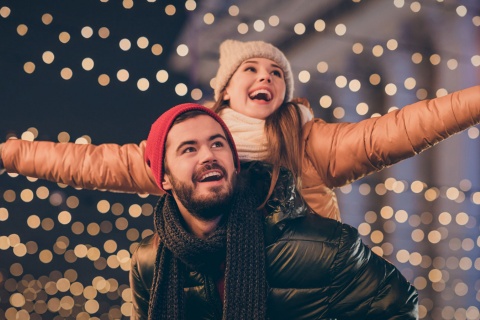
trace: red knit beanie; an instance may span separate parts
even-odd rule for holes
[[[232,151],[235,166],[238,173],[240,170],[240,162],[235,145],[234,141],[228,128],[221,118],[213,111],[201,105],[193,103],[186,103],[175,106],[164,113],[152,124],[147,140],[145,152],[145,160],[147,164],[151,169],[157,184],[159,188],[166,192],[163,188],[162,183],[164,172],[165,145],[168,133],[170,130],[176,118],[182,114],[194,110],[199,110],[210,116],[220,124],[223,129]]]

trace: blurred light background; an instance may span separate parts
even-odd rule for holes
[[[291,62],[296,84],[294,96],[308,98],[317,116],[331,122],[356,121],[383,114],[419,100],[436,97],[480,83],[480,3],[476,0],[327,0],[265,1],[201,0],[197,1],[113,0],[51,1],[0,0],[0,142],[14,136],[22,139],[83,143],[137,143],[146,138],[151,124],[163,111],[176,104],[191,101],[205,102],[212,99],[211,82],[218,66],[218,46],[224,39],[263,40],[272,43],[284,51]],[[128,269],[132,252],[141,238],[152,232],[152,213],[157,197],[74,189],[65,185],[4,173],[0,178],[0,318],[9,320],[44,319],[127,319],[131,309],[131,294],[128,284]],[[421,319],[480,319],[480,136],[478,126],[464,131],[420,155],[336,191],[344,221],[355,226],[375,252],[395,264],[418,289]]]

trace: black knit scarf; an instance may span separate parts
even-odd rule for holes
[[[160,242],[155,263],[155,268],[148,313],[151,320],[164,319],[185,319],[184,282],[186,277],[187,267],[205,274],[211,274],[213,270],[218,270],[221,263],[225,261],[225,293],[222,310],[219,303],[218,307],[219,319],[226,319],[230,320],[243,319],[248,320],[265,319],[267,287],[265,273],[265,253],[262,214],[256,210],[259,201],[252,191],[237,191],[234,196],[231,210],[224,221],[208,239],[199,239],[184,229],[181,219],[181,215],[173,197],[169,195],[161,197],[156,207],[154,220],[155,226],[160,238]]]

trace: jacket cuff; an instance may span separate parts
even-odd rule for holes
[[[4,143],[0,143],[0,174],[2,174],[5,170],[2,159],[2,150]]]

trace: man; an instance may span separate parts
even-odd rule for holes
[[[183,104],[170,109],[153,124],[147,142],[145,156],[157,183],[167,194],[160,199],[155,211],[155,233],[142,241],[133,256],[130,277],[134,300],[133,319],[397,319],[417,319],[417,293],[395,267],[370,251],[361,241],[355,229],[347,225],[313,214],[298,195],[291,172],[282,169],[272,196],[261,211],[257,208],[268,191],[271,166],[258,162],[241,166],[232,137],[223,121],[211,110],[195,104]]]

